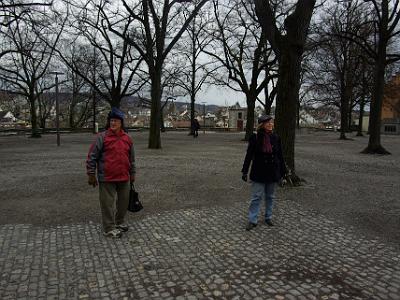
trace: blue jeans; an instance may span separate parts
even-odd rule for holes
[[[265,212],[265,220],[271,220],[272,216],[272,211],[274,202],[274,198],[276,183],[266,183],[252,182],[252,187],[250,204],[249,209],[249,214],[248,216],[249,222],[256,224],[258,219],[258,214],[260,209],[260,205],[261,199],[265,196],[266,209]]]

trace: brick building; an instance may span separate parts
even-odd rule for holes
[[[381,132],[388,134],[400,134],[400,72],[394,76],[392,78],[385,86],[384,91],[384,96],[381,116],[382,120],[382,127]]]

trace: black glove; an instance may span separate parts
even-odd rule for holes
[[[247,182],[248,178],[247,174],[243,173],[242,176],[242,180],[246,182]]]

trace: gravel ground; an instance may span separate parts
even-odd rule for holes
[[[351,226],[362,235],[382,240],[395,246],[400,246],[400,136],[382,136],[382,144],[393,154],[389,156],[373,156],[358,154],[368,142],[368,137],[356,137],[350,141],[338,141],[338,134],[330,132],[303,132],[297,136],[296,151],[296,166],[298,175],[307,181],[303,187],[279,189],[277,202],[281,207],[297,203],[305,211],[323,216],[345,226]],[[31,139],[24,136],[0,137],[0,224],[31,224],[43,226],[93,222],[100,223],[100,213],[98,199],[98,190],[88,186],[85,171],[85,159],[90,144],[95,138],[90,134],[63,134],[61,147],[57,147],[55,135],[46,135],[39,139]],[[249,200],[250,185],[241,182],[240,172],[246,146],[241,140],[243,134],[227,133],[201,133],[198,139],[187,136],[185,132],[167,132],[162,135],[163,150],[147,150],[147,132],[131,132],[136,148],[138,173],[136,186],[145,207],[144,211],[135,215],[129,215],[130,220],[163,211],[206,206],[226,206]]]

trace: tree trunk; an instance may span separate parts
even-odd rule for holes
[[[385,40],[381,34],[378,49],[378,58],[375,63],[374,79],[374,83],[370,108],[369,133],[369,142],[367,147],[360,153],[371,154],[391,154],[381,146],[380,136],[381,128],[381,115],[383,98],[384,88],[384,81],[386,62],[386,48],[387,46]]]
[[[120,108],[121,100],[122,100],[121,97],[120,93],[112,91],[110,97],[111,95],[110,106],[113,107]]]
[[[292,180],[294,184],[298,184],[299,180],[295,173],[295,161],[294,157],[296,120],[297,105],[299,100],[300,76],[302,54],[289,44],[287,44],[282,47],[281,58],[279,62],[278,92],[277,96],[275,117],[276,115],[276,132],[281,137],[284,157],[286,163],[291,170],[294,177]]]
[[[166,130],[165,131],[164,120],[164,116],[163,109],[161,106],[160,113],[160,128],[161,132],[165,132]]]
[[[36,104],[36,99],[33,97],[29,97],[30,110],[31,118],[31,124],[32,128],[31,135],[32,138],[37,138],[41,137],[41,134],[38,129],[37,123]]]
[[[353,122],[352,114],[353,110],[352,110],[354,102],[353,97],[351,97],[348,109],[348,123],[347,127],[348,131],[346,132],[352,132],[352,120]]]
[[[268,84],[267,84],[264,89],[264,95],[265,99],[264,106],[264,110],[266,115],[270,115],[271,109],[272,108],[268,107],[267,102],[268,104],[269,95]],[[264,73],[266,73],[265,76],[266,77],[268,76],[267,72]]]
[[[70,128],[74,128],[74,111],[76,98],[75,77],[76,76],[72,75],[72,96],[71,101],[69,105],[69,115],[68,120],[69,126]]]
[[[43,103],[40,98],[40,97],[37,98],[38,102],[37,101],[38,105],[38,110],[39,112],[38,117],[39,121],[38,119],[40,128],[42,128],[42,132],[45,127],[43,123],[44,123],[43,117],[44,115],[42,105],[43,107]]]
[[[363,61],[363,69],[362,88],[362,93],[360,101],[359,121],[358,128],[357,136],[363,136],[362,130],[363,126],[363,121],[364,111],[367,93],[368,83],[365,77],[365,61]]]
[[[151,109],[150,130],[148,148],[153,149],[160,149],[161,147],[160,127],[161,99],[162,94],[161,89],[161,67],[158,71],[157,69],[152,76],[151,85],[151,102],[152,100]]]
[[[389,32],[389,4],[387,0],[381,2],[381,17],[379,27],[379,35],[378,39],[377,56],[375,60],[374,73],[374,82],[370,107],[369,137],[369,142],[367,147],[360,153],[373,154],[391,154],[381,146],[380,136],[381,126],[381,115],[383,98],[384,88],[384,82],[386,63],[386,59],[389,35],[394,32]]]
[[[73,103],[71,103],[70,102],[69,109],[69,116],[68,120],[69,126],[70,128],[74,128],[75,127],[74,120],[74,107]],[[72,99],[71,101],[73,102],[74,100],[74,94],[72,95]]]
[[[364,111],[365,101],[365,95],[362,95],[360,105],[359,118],[357,136],[363,136],[362,130],[363,122]],[[363,89],[364,91],[364,86]]]
[[[264,110],[266,115],[270,115],[271,113],[271,108],[273,100],[272,96],[269,92],[269,83],[265,86],[264,91],[264,95],[265,99],[264,104]],[[267,79],[268,75],[268,70],[266,67],[265,74],[265,79]],[[269,100],[271,100],[272,98],[272,101]],[[265,59],[267,59],[266,57]],[[272,92],[273,94],[273,91]]]
[[[246,95],[247,109],[247,110],[246,131],[244,140],[247,141],[249,141],[251,135],[253,134],[254,130],[254,114],[256,97],[258,96],[251,94],[248,95]]]
[[[350,133],[352,132],[352,112],[351,107],[352,105],[350,104],[349,112],[348,113],[348,117],[347,132]]]
[[[40,127],[43,131],[46,127],[46,117],[42,116],[40,118]]]
[[[191,59],[191,79],[190,88],[191,104],[190,125],[190,134],[188,135],[194,135],[194,129],[192,125],[194,124],[195,110],[196,90],[195,92],[196,86],[195,88],[196,82],[196,54],[197,50],[196,45],[197,40],[196,39],[195,29],[196,25],[196,18],[193,18],[192,32]]]
[[[359,120],[357,136],[363,136],[362,130],[363,128],[363,120],[365,105],[366,103],[367,91],[369,87],[369,84],[366,78],[366,66],[367,66],[365,57],[364,59],[363,57],[362,66],[362,92],[360,102]]]
[[[286,35],[280,34],[276,23],[274,19],[274,11],[271,7],[271,1],[255,0],[257,16],[266,36],[279,60],[279,72],[277,86],[278,91],[276,101],[276,130],[282,141],[284,158],[291,172],[288,177],[289,181],[294,185],[300,185],[300,179],[295,173],[295,160],[294,156],[297,102],[299,101],[299,95],[301,68],[301,61],[308,30],[316,0],[298,0],[294,12],[286,17],[284,24],[286,31]]]
[[[349,122],[350,100],[352,92],[352,81],[351,76],[347,71],[344,75],[344,80],[341,81],[342,86],[341,93],[340,110],[341,114],[340,133],[340,137],[339,139],[343,140],[347,140],[346,133],[349,132]]]
[[[190,131],[189,135],[194,135],[194,129],[192,125],[195,117],[195,99],[194,90],[192,90],[191,95],[191,104],[190,108],[191,110],[190,117],[191,123],[190,121],[191,126],[190,127]]]
[[[346,133],[347,131],[348,133],[348,106],[349,108],[348,94],[346,91],[347,87],[345,87],[345,90],[342,96],[341,103],[340,111],[341,115],[340,130],[340,137],[339,139],[343,140],[347,140]]]

